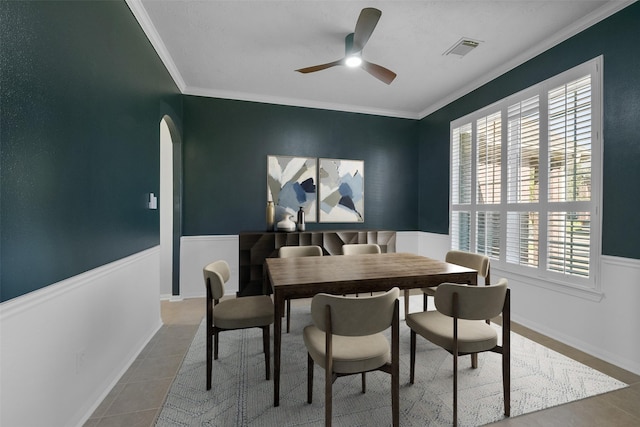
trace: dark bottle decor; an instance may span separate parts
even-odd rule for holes
[[[297,230],[300,231],[305,231],[305,213],[302,207],[300,207],[298,212],[297,215]]]

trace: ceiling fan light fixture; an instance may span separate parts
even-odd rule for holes
[[[345,64],[349,67],[353,68],[358,67],[362,64],[362,60],[360,56],[358,55],[351,55],[346,58]]]

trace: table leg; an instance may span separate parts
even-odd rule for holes
[[[405,289],[404,292],[404,306],[405,320],[408,313],[409,313],[410,295],[410,289]]]
[[[284,306],[284,300],[278,291],[276,289],[274,292],[274,405],[275,407],[279,406],[280,373],[281,355],[282,321],[282,317]]]

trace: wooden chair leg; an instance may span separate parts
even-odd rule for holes
[[[206,348],[206,390],[210,390],[212,381],[212,338],[211,333],[212,335],[211,327],[209,326],[207,327]]]
[[[265,372],[266,380],[270,380],[270,326],[268,325],[262,327],[263,335],[263,350],[265,358]]]
[[[453,356],[453,427],[457,426],[457,398],[457,393],[458,389],[457,385],[458,373],[458,357],[457,352]]]
[[[286,328],[286,332],[289,333],[290,332],[290,328],[291,310],[291,301],[289,298],[286,303],[287,305],[286,309],[287,311],[286,317],[287,317],[286,321],[287,323]]]
[[[333,375],[331,371],[332,366],[328,366],[329,369],[325,369],[325,427],[331,427],[332,419],[332,393]]]
[[[219,343],[218,336],[218,332],[219,332],[217,328],[215,328],[213,329],[214,347],[214,359],[217,360],[218,358],[218,341]]]
[[[502,365],[503,381],[503,388],[504,402],[505,414],[508,418],[510,415],[510,373],[509,358],[510,360],[509,354],[503,354],[502,360],[503,366]],[[505,351],[503,348],[503,352]]]
[[[313,385],[313,380],[314,362],[309,353],[308,356],[308,364],[307,392],[308,396],[306,401],[310,404],[312,403]]]
[[[414,384],[415,374],[415,370],[416,348],[416,332],[412,330],[411,329],[410,342],[410,384]]]

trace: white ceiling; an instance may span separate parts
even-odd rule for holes
[[[261,1],[126,0],[182,92],[186,94],[367,113],[396,117],[421,118],[633,2],[620,0],[576,0],[444,1],[361,1],[265,0]],[[344,37],[354,30],[357,19],[363,7],[374,7],[382,10],[382,16],[363,52],[363,58],[397,72],[397,78],[388,86],[360,69],[337,67],[305,75],[293,70],[341,59],[344,55]],[[442,55],[462,37],[482,41],[481,45],[463,58]]]

